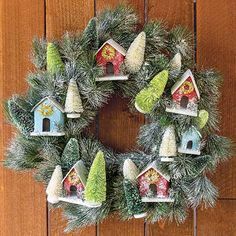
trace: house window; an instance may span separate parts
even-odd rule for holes
[[[76,186],[72,185],[70,188],[70,195],[72,196],[76,196],[77,194],[77,190]]]
[[[187,144],[187,149],[192,149],[193,145],[193,141],[188,141]]]
[[[183,108],[187,108],[189,100],[187,96],[183,96],[181,99],[180,104],[181,107]]]
[[[109,61],[106,65],[106,71],[107,75],[114,75],[114,67],[112,63],[110,62]]]
[[[46,118],[44,118],[43,121],[43,132],[49,132],[50,130],[50,119]]]
[[[149,188],[150,190],[150,194],[151,192],[152,196],[156,196],[157,194],[157,189],[156,184],[150,184]]]

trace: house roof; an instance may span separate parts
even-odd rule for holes
[[[120,45],[112,39],[107,40],[104,44],[103,42],[103,45],[98,49],[96,54],[102,49],[105,44],[109,44],[110,45],[114,48],[124,56],[126,55],[126,50]]]
[[[163,173],[157,168],[157,160],[154,161],[147,166],[137,177],[138,178],[150,169],[152,168],[162,176],[168,181],[170,181],[170,176]]]
[[[176,82],[172,87],[171,90],[171,94],[174,94],[175,92],[185,81],[186,80],[190,77],[191,77],[196,93],[198,97],[199,100],[200,98],[200,94],[198,89],[193,75],[190,69],[188,69],[181,77],[181,79]]]
[[[78,160],[80,161],[76,162],[74,166],[72,166],[72,168],[68,171],[66,175],[62,181],[62,184],[72,170],[75,169],[76,172],[81,181],[85,188],[86,184],[87,178],[87,170],[82,160]]]
[[[185,133],[191,132],[192,131],[196,132],[199,136],[200,137],[202,138],[202,136],[200,132],[195,128],[197,127],[191,126],[189,129],[184,132]]]
[[[55,106],[62,112],[64,113],[64,109],[62,105],[60,104],[54,99],[50,97],[45,97],[39,101],[31,110],[31,112],[35,110],[38,105],[39,105],[43,102],[48,99],[48,101],[49,99],[51,103]]]

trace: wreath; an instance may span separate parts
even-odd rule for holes
[[[212,172],[220,162],[230,157],[232,148],[230,140],[215,133],[219,130],[219,114],[217,106],[220,96],[219,91],[222,78],[215,70],[196,70],[193,59],[192,36],[184,27],[177,26],[168,31],[163,22],[155,21],[146,23],[141,31],[137,30],[138,19],[132,8],[125,6],[119,6],[113,10],[106,10],[96,17],[91,19],[83,32],[78,34],[65,34],[61,40],[48,42],[44,39],[34,39],[33,46],[32,61],[37,68],[27,76],[29,88],[25,95],[15,95],[5,103],[6,113],[10,121],[18,130],[8,149],[5,164],[9,168],[17,170],[36,169],[35,179],[46,183],[48,200],[54,207],[62,207],[68,222],[67,231],[100,222],[110,214],[118,213],[122,219],[145,217],[147,221],[154,222],[165,219],[174,220],[181,224],[187,216],[188,208],[194,208],[203,203],[206,207],[214,205],[217,197],[217,189],[207,177],[207,173]],[[95,117],[98,111],[116,91],[130,99],[130,111],[144,113],[147,123],[141,127],[138,137],[139,150],[127,153],[118,154],[105,147],[93,137],[88,136],[88,127]]]

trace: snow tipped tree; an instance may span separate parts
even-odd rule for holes
[[[181,70],[182,62],[181,63],[182,59],[181,55],[180,53],[176,53],[175,55],[170,62],[170,73],[174,76],[178,76]]]
[[[59,202],[59,197],[63,196],[62,195],[62,183],[63,177],[62,170],[60,165],[57,165],[55,168],[53,173],[46,190],[47,198],[48,202],[54,204]]]
[[[146,36],[145,32],[141,32],[134,40],[130,46],[126,54],[125,64],[128,71],[132,73],[135,73],[139,71],[143,63],[144,59],[145,48],[146,40]]]
[[[65,66],[64,67],[64,63],[63,63],[59,52],[56,46],[52,43],[48,43],[47,48],[47,71],[52,74],[63,71]]]
[[[83,108],[81,99],[76,81],[72,78],[69,83],[65,104],[65,112],[67,113],[67,117],[70,118],[79,118],[83,112],[84,110]]]
[[[90,169],[86,185],[85,192],[85,200],[92,203],[101,203],[106,200],[106,175],[105,160],[104,155],[102,151],[98,151]]]
[[[170,125],[172,126],[167,127],[162,138],[162,140],[159,151],[159,156],[168,157],[172,156],[176,156],[176,150],[177,152],[176,144],[176,140],[174,126]]]
[[[137,167],[131,159],[126,159],[123,166],[123,172],[124,178],[134,182],[136,181],[136,178],[139,173],[138,169]]]
[[[158,100],[162,95],[163,93],[168,80],[168,72],[167,70],[163,70],[154,77],[150,82],[148,86],[143,89],[136,95],[135,100],[135,106],[138,111],[142,113],[150,113]]]

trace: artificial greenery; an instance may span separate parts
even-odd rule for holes
[[[96,156],[90,169],[86,185],[85,194],[85,199],[90,202],[101,203],[105,201],[106,199],[106,169],[105,164],[104,155],[102,151],[99,151],[96,155]]]
[[[226,138],[215,134],[219,129],[219,119],[218,102],[220,95],[221,76],[212,69],[196,71],[193,61],[192,35],[184,28],[180,26],[168,30],[164,23],[159,21],[153,21],[145,24],[143,30],[146,34],[145,60],[139,71],[129,74],[129,80],[120,82],[116,81],[95,82],[95,78],[102,76],[103,71],[101,67],[96,64],[95,57],[96,50],[108,39],[112,38],[127,50],[140,31],[137,28],[138,18],[132,8],[125,6],[119,6],[113,10],[106,10],[91,20],[84,31],[75,35],[67,33],[58,42],[48,42],[44,39],[35,39],[33,43],[32,61],[37,69],[26,77],[30,87],[24,96],[14,96],[5,103],[5,108],[8,119],[19,130],[9,146],[5,163],[7,167],[18,170],[36,168],[36,179],[48,184],[54,169],[58,165],[62,166],[63,176],[80,159],[84,161],[86,168],[90,169],[95,156],[101,150],[104,154],[106,169],[106,201],[98,208],[92,208],[66,203],[58,203],[64,210],[64,214],[68,220],[68,231],[80,227],[97,223],[101,221],[111,213],[118,212],[123,220],[131,217],[123,185],[122,167],[125,159],[130,158],[141,170],[149,163],[154,160],[158,161],[159,168],[169,172],[171,179],[170,195],[176,200],[172,203],[151,203],[147,205],[147,220],[153,222],[162,219],[168,219],[183,222],[187,216],[188,208],[198,206],[202,203],[208,206],[213,206],[217,196],[217,189],[205,174],[214,170],[219,163],[231,156],[232,149],[231,142]],[[138,143],[143,151],[136,151],[118,155],[106,148],[98,141],[86,136],[86,128],[95,117],[98,111],[108,100],[114,92],[119,92],[124,96],[130,98],[131,104],[134,108],[135,98],[140,91],[149,88],[156,75],[164,70],[165,75],[160,88],[160,84],[152,85],[155,97],[147,108],[148,112],[145,116],[147,123],[139,129]],[[67,89],[70,79],[74,79],[77,83],[83,106],[84,111],[78,119],[66,120],[65,131],[66,135],[62,137],[31,137],[30,133],[33,128],[33,116],[31,112],[32,107],[46,96],[51,96],[64,106]],[[201,96],[198,106],[200,110],[208,111],[207,123],[205,114],[201,120],[188,116],[170,113],[166,113],[165,108],[171,99],[171,88],[177,79],[174,73],[169,73],[168,82],[166,77],[167,71],[171,70],[171,61],[178,52],[182,57],[180,76],[187,69],[192,69]],[[179,143],[181,134],[192,125],[199,126],[203,139],[200,156],[196,156],[178,153],[173,162],[167,163],[160,162],[159,150],[163,133],[170,124],[175,128],[177,144]],[[105,200],[103,194],[99,200]],[[57,58],[51,61],[50,57]],[[142,109],[146,107],[145,103]]]

